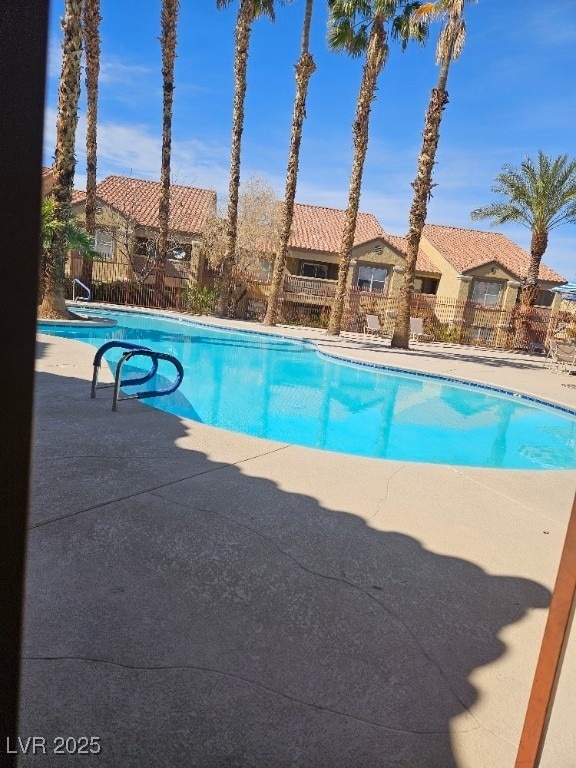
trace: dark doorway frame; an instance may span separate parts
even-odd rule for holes
[[[0,190],[0,230],[2,234],[2,253],[3,285],[0,313],[2,364],[0,368],[0,390],[4,405],[1,418],[0,463],[2,474],[0,485],[0,676],[0,765],[13,766],[15,756],[6,753],[6,738],[16,735],[17,726],[24,591],[24,567],[28,505],[37,301],[37,285],[40,232],[41,176],[49,0],[2,0],[0,11]]]

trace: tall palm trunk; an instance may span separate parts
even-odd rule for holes
[[[416,178],[412,183],[414,194],[409,216],[409,230],[407,238],[407,252],[403,282],[400,289],[397,320],[390,346],[406,349],[409,347],[411,299],[413,289],[417,258],[422,233],[426,220],[428,202],[431,196],[433,171],[440,134],[440,126],[444,109],[448,102],[448,95],[446,87],[450,63],[450,56],[442,64],[437,85],[432,91],[425,119],[422,148],[418,160],[418,166]]]
[[[244,105],[247,86],[247,67],[251,28],[255,17],[254,10],[254,0],[241,0],[235,31],[235,61],[234,68],[235,82],[229,188],[229,198],[226,229],[226,245],[222,268],[221,281],[216,313],[221,316],[226,316],[231,300],[233,271],[235,258],[237,235],[241,150],[241,141],[244,119]]]
[[[367,48],[366,59],[357,104],[355,120],[353,127],[354,139],[354,155],[349,190],[349,195],[340,249],[338,279],[327,331],[329,335],[340,335],[347,285],[347,281],[356,226],[364,164],[368,146],[369,130],[369,120],[372,102],[375,96],[378,77],[385,63],[387,53],[383,14],[378,14],[374,17]]]
[[[288,163],[282,224],[278,249],[275,259],[267,309],[263,324],[272,326],[276,323],[278,311],[278,304],[287,258],[289,239],[292,225],[298,173],[300,147],[301,143],[303,123],[306,116],[306,103],[309,81],[316,68],[313,58],[308,49],[313,5],[313,0],[306,0],[306,4],[302,34],[301,53],[299,60],[295,68],[296,88]]]
[[[81,28],[82,0],[66,0],[64,18],[62,23],[64,36],[61,73],[59,89],[59,104],[56,135],[56,147],[54,167],[54,184],[52,193],[54,200],[54,218],[64,225],[54,231],[45,263],[44,296],[39,311],[40,316],[47,318],[66,319],[71,317],[65,305],[65,268],[67,257],[67,223],[70,217],[75,168],[75,140],[78,117],[78,105],[80,90],[80,64],[82,49],[82,35]]]
[[[170,185],[171,163],[172,126],[174,79],[174,67],[177,39],[176,31],[179,7],[179,0],[162,0],[162,11],[161,15],[162,31],[161,43],[162,51],[163,103],[163,133],[162,146],[159,211],[159,234],[157,250],[157,258],[155,288],[157,304],[165,305],[165,266],[167,257],[170,213]]]
[[[86,226],[86,231],[94,238],[96,230],[96,191],[97,169],[97,120],[98,98],[98,84],[100,65],[100,45],[99,26],[102,19],[100,15],[100,0],[84,0],[83,19],[83,36],[86,59],[86,74],[85,83],[87,91],[87,110],[86,149],[87,173],[85,214]],[[90,259],[84,258],[82,268],[82,281],[88,286],[92,280],[92,263]]]
[[[548,231],[545,229],[539,230],[534,228],[531,235],[530,256],[530,262],[524,285],[522,296],[534,293],[530,289],[535,287],[537,291],[537,284],[540,266],[542,258],[547,248],[548,242]],[[525,303],[529,304],[534,302],[526,301]]]
[[[518,333],[516,344],[521,347],[529,347],[532,340],[530,333],[530,320],[532,312],[538,293],[538,276],[541,261],[548,244],[548,231],[532,230],[529,268],[520,293],[520,305],[518,309]]]

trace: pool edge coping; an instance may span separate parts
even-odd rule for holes
[[[463,385],[486,390],[515,398],[521,398],[535,404],[557,410],[576,418],[576,408],[571,408],[560,403],[543,399],[523,390],[507,389],[473,379],[464,379],[443,374],[418,371],[394,365],[357,360],[320,348],[321,342],[313,339],[300,339],[291,337],[284,334],[273,325],[262,330],[258,329],[231,328],[201,319],[207,316],[184,313],[174,310],[136,307],[103,303],[93,303],[89,306],[122,312],[154,316],[163,316],[184,323],[189,323],[212,328],[218,330],[225,330],[267,337],[279,336],[292,343],[312,347],[319,355],[362,367],[397,372],[407,375]],[[78,303],[66,302],[72,306],[78,306]],[[62,321],[61,325],[67,325],[66,321]],[[38,323],[45,322],[39,318]],[[86,307],[86,303],[79,305]]]

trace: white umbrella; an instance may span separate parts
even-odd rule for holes
[[[549,289],[553,292],[559,293],[563,300],[576,301],[576,283],[567,283],[563,285]]]

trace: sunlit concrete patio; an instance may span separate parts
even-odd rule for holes
[[[19,765],[148,766],[285,768],[512,768],[576,482],[576,472],[504,471],[365,459],[248,437],[168,415],[131,400],[112,413],[109,393],[89,400],[93,347],[40,334],[38,346],[35,443],[28,559],[27,608],[20,733],[25,735],[100,737],[100,755],[23,755]],[[389,349],[387,341],[350,334],[330,340],[321,331],[276,329],[281,332],[318,341],[323,349],[350,357],[504,386],[576,407],[576,379],[546,371],[541,357],[440,344],[414,344],[410,353]],[[573,768],[576,740],[573,718],[576,660],[574,641],[566,656],[541,768]]]

